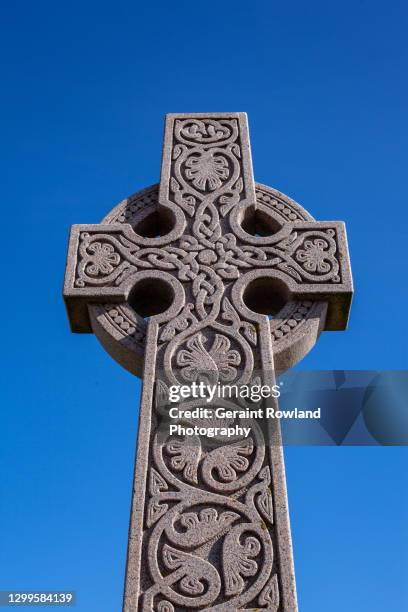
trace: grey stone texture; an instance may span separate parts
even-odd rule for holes
[[[155,185],[131,196],[113,209],[100,225],[73,225],[70,238],[64,292],[71,329],[75,332],[94,332],[113,358],[143,381],[123,609],[127,611],[179,612],[188,610],[296,612],[297,606],[285,476],[279,425],[272,421],[266,434],[255,424],[248,440],[220,440],[216,448],[206,449],[202,440],[158,437],[157,390],[198,379],[205,364],[211,371],[212,382],[253,385],[255,374],[263,384],[274,385],[274,372],[282,372],[297,363],[313,346],[322,330],[343,330],[347,325],[353,289],[345,228],[341,221],[318,222],[295,201],[274,189],[254,183],[246,113],[209,113],[205,114],[168,114],[166,120],[160,186]]]

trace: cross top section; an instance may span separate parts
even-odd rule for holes
[[[278,208],[266,207],[256,200],[246,113],[209,113],[205,114],[168,114],[166,120],[160,186],[156,212],[166,233],[158,237],[142,236],[128,224],[112,224],[72,226],[64,294],[73,331],[92,331],[92,319],[89,315],[89,305],[111,303],[126,304],[139,276],[149,294],[148,270],[175,276],[189,293],[199,317],[217,316],[226,287],[237,283],[235,294],[246,298],[246,302],[260,312],[270,312],[292,301],[325,302],[328,306],[324,329],[344,329],[347,323],[352,291],[351,277],[344,223],[336,221],[327,222],[303,221],[289,209],[289,219],[283,219]],[[171,285],[163,289],[164,294],[172,293]],[[152,314],[161,306],[153,304]],[[137,291],[143,307],[142,291]],[[138,306],[133,299],[132,304],[138,311]],[[139,319],[139,329],[144,326]]]

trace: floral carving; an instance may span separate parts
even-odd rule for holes
[[[167,443],[165,447],[166,453],[171,456],[170,464],[174,471],[179,472],[183,472],[183,475],[186,480],[193,483],[197,483],[197,472],[201,451],[199,439],[193,437],[186,441],[172,440]]]
[[[180,519],[180,523],[185,529],[185,534],[188,536],[188,540],[191,545],[198,546],[209,540],[223,531],[227,527],[239,518],[239,513],[229,511],[225,511],[219,514],[214,508],[204,508],[199,514],[195,512],[191,512],[183,514]]]
[[[186,160],[186,166],[185,175],[193,184],[198,189],[205,191],[207,187],[211,192],[221,187],[223,183],[229,176],[229,172],[228,161],[223,155],[215,154],[210,150],[202,152],[200,156],[193,155]]]
[[[220,120],[212,119],[198,119],[176,120],[172,134],[171,167],[168,180],[170,192],[175,203],[181,207],[189,216],[199,213],[201,206],[214,201],[215,193],[219,199],[219,210],[223,216],[240,201],[240,195],[243,190],[241,148],[239,135],[238,122],[235,118],[225,119]]]
[[[178,352],[176,362],[181,368],[181,374],[187,380],[192,382],[202,378],[207,378],[213,382],[220,380],[224,382],[230,382],[236,377],[237,373],[236,366],[240,365],[241,359],[240,354],[235,350],[230,349],[230,340],[225,336],[220,334],[216,334],[213,344],[208,352],[204,345],[207,340],[201,333],[198,333],[187,341],[187,346],[189,350],[183,349]]]
[[[117,253],[112,245],[108,243],[98,242],[93,242],[88,246],[87,250],[90,254],[87,259],[86,272],[91,276],[95,277],[101,275],[107,275],[111,273],[120,262],[120,255]]]
[[[231,482],[237,479],[237,472],[245,472],[249,466],[249,462],[246,457],[252,455],[254,446],[252,438],[247,439],[227,446],[223,446],[211,451],[205,460],[203,467],[204,471],[214,471],[218,473],[220,479],[224,482]]]
[[[223,549],[223,565],[225,584],[225,591],[227,595],[236,595],[242,592],[245,586],[244,578],[254,576],[257,572],[258,568],[258,564],[254,559],[259,553],[261,549],[258,539],[252,536],[246,536],[241,544],[237,532],[234,528],[228,535],[224,542]],[[241,525],[238,533],[243,531]]]
[[[327,261],[328,257],[328,253],[326,252],[329,248],[328,242],[319,238],[312,240],[305,240],[303,249],[299,249],[296,254],[296,260],[303,264],[303,267],[308,271],[313,273],[317,272],[318,273],[324,274],[330,271],[331,267]]]

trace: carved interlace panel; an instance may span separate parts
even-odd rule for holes
[[[250,437],[239,439],[213,439],[210,444],[197,437],[174,437],[158,432],[159,423],[166,411],[166,396],[169,385],[201,381],[242,385],[273,384],[273,347],[287,334],[291,334],[319,300],[334,301],[349,291],[350,282],[344,228],[340,222],[318,223],[287,199],[275,198],[260,187],[255,197],[246,121],[242,114],[227,115],[171,116],[167,120],[159,201],[154,187],[139,198],[118,206],[101,226],[75,226],[71,239],[71,263],[66,282],[66,300],[82,299],[81,304],[95,302],[118,338],[127,337],[147,350],[144,386],[130,536],[124,609],[130,611],[181,612],[187,610],[295,612],[296,603],[282,459],[277,429],[266,433],[252,420]],[[129,290],[138,280],[156,274],[170,283],[178,306],[171,316],[153,317],[148,325],[139,323],[125,303]],[[284,319],[274,323],[245,309],[242,298],[247,281],[265,276],[285,284],[292,301],[286,307]],[[140,217],[163,209],[175,211],[175,225],[169,234],[153,240],[136,233]],[[245,232],[245,214],[253,215],[255,208],[271,218],[274,231],[263,237]],[[204,420],[193,419],[190,424],[205,424]],[[234,401],[221,400],[234,409]]]
[[[240,242],[232,233],[221,235],[217,210],[200,210],[202,217],[192,228],[193,235],[182,235],[175,245],[160,247],[140,247],[137,237],[124,234],[122,229],[109,229],[82,232],[79,237],[79,254],[75,286],[80,288],[92,286],[119,286],[138,271],[151,269],[175,272],[179,281],[193,281],[193,296],[197,296],[204,285],[210,292],[223,294],[223,282],[236,279],[244,272],[254,269],[278,269],[298,283],[341,283],[339,268],[336,227],[330,227],[317,230],[297,226],[288,236],[273,246],[258,247]]]
[[[142,370],[138,363],[143,360],[145,352],[146,336],[146,322],[126,304],[107,304],[93,307],[106,332],[115,334],[115,339],[130,353],[126,366],[135,374],[142,375]],[[291,301],[270,321],[271,335],[274,342],[274,353],[278,358],[277,370],[282,369],[287,360],[279,368],[280,356],[286,346],[286,351],[290,353],[290,347],[299,335],[307,337],[309,327],[313,327],[313,321],[319,318],[321,311],[320,304],[309,300]],[[129,224],[137,231],[143,221],[157,213],[158,203],[158,186],[154,185],[122,201],[101,223],[106,224]],[[313,221],[312,217],[298,204],[284,195],[269,187],[256,185],[256,196],[257,206],[262,209],[275,220],[277,224],[283,225],[289,222]]]

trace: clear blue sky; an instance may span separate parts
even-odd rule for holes
[[[404,2],[344,0],[340,2],[213,1],[197,2],[16,2],[2,3],[1,135],[2,263],[3,272],[0,455],[0,589],[75,589],[78,595],[77,612],[114,612],[120,609],[127,537],[130,492],[140,389],[138,381],[114,363],[91,335],[70,335],[61,296],[68,230],[72,223],[97,223],[122,197],[159,180],[163,115],[167,112],[247,111],[249,117],[256,179],[275,187],[298,200],[318,219],[341,219],[347,222],[356,293],[348,332],[325,334],[303,364],[308,368],[402,369],[407,367],[407,115],[407,47],[408,9]],[[287,469],[299,597],[301,612],[399,612],[408,606],[406,579],[408,566],[406,449],[394,448],[307,448],[287,448]]]

